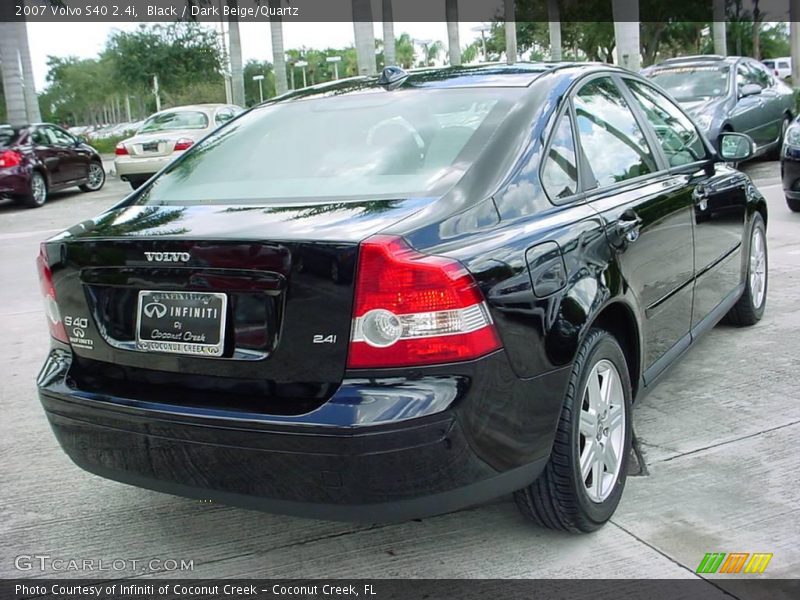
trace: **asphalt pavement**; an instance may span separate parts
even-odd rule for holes
[[[41,240],[118,202],[127,192],[127,185],[112,178],[100,193],[63,192],[55,194],[43,208],[32,210],[0,202],[0,360],[2,367],[0,401],[0,577],[325,577],[449,577],[580,578],[691,577],[707,552],[766,552],[774,555],[762,577],[796,577],[800,570],[800,386],[796,385],[800,334],[800,214],[790,213],[783,199],[777,162],[756,161],[746,167],[768,200],[769,288],[765,318],[755,327],[740,329],[721,324],[705,337],[635,409],[634,422],[648,474],[630,478],[618,512],[607,526],[592,535],[572,535],[542,530],[522,520],[510,497],[450,514],[394,525],[356,526],[270,515],[156,493],[101,479],[76,468],[57,446],[36,396],[34,380],[48,349],[48,338],[34,261]],[[52,559],[92,560],[94,570],[56,571]]]

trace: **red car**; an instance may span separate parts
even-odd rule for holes
[[[37,124],[19,127],[0,126],[0,196],[11,197],[32,208],[40,207],[45,203],[51,191],[76,186],[86,192],[98,191],[104,186],[106,176],[100,155],[80,137],[76,137],[60,127],[50,124]]]

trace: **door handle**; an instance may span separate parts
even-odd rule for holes
[[[700,184],[695,187],[692,193],[692,197],[694,202],[698,209],[702,211],[706,210],[708,204],[709,192],[706,186]]]
[[[629,242],[633,242],[637,241],[639,237],[642,220],[633,210],[629,209],[621,214],[614,227],[617,236],[620,241],[626,240]]]

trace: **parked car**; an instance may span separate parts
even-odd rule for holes
[[[22,127],[0,126],[0,196],[10,197],[31,208],[40,207],[46,202],[51,191],[77,186],[84,192],[100,191],[105,182],[105,173],[100,155],[80,137],[76,137],[56,125],[41,123]]]
[[[671,59],[648,69],[645,75],[667,90],[685,108],[711,140],[716,143],[721,132],[734,131],[748,134],[757,144],[755,155],[771,152],[777,159],[785,132],[794,115],[795,105],[793,91],[784,83],[778,79],[760,62],[744,57],[721,57],[714,54]]]
[[[790,209],[794,212],[800,212],[800,118],[795,120],[787,130],[781,155],[781,172],[784,192],[787,203]]]
[[[38,261],[53,345],[38,381],[40,398],[57,439],[74,462],[92,473],[145,488],[270,511],[318,518],[368,521],[399,520],[456,509],[514,491],[523,514],[544,526],[575,531],[594,531],[611,517],[623,492],[631,446],[631,408],[687,349],[722,318],[747,326],[762,318],[767,292],[766,202],[747,176],[726,163],[750,157],[753,142],[742,133],[722,133],[719,154],[680,107],[651,82],[618,67],[587,63],[519,64],[404,71],[392,66],[376,77],[341,81],[298,91],[258,106],[206,137],[116,207],[43,243]],[[353,273],[333,279],[308,268],[308,256],[355,258]]]
[[[772,72],[774,76],[780,79],[786,79],[791,77],[792,72],[791,61],[791,57],[778,57],[780,58],[768,59],[763,60],[762,63]]]
[[[154,174],[206,135],[244,110],[236,105],[212,104],[195,105],[172,108],[156,113],[147,119],[133,137],[123,140],[116,146],[115,169],[118,176],[136,189]]]

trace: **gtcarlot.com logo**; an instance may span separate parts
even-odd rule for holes
[[[774,554],[772,553],[706,553],[695,571],[699,574],[712,574],[716,573],[731,574],[745,573],[746,574],[758,574],[763,573],[766,569]]]
[[[124,571],[141,573],[152,572],[192,571],[194,567],[193,560],[152,558],[146,559],[116,558],[93,559],[89,558],[66,558],[40,554],[33,554],[29,555],[17,555],[14,560],[14,568],[20,571],[61,572],[120,572]]]

